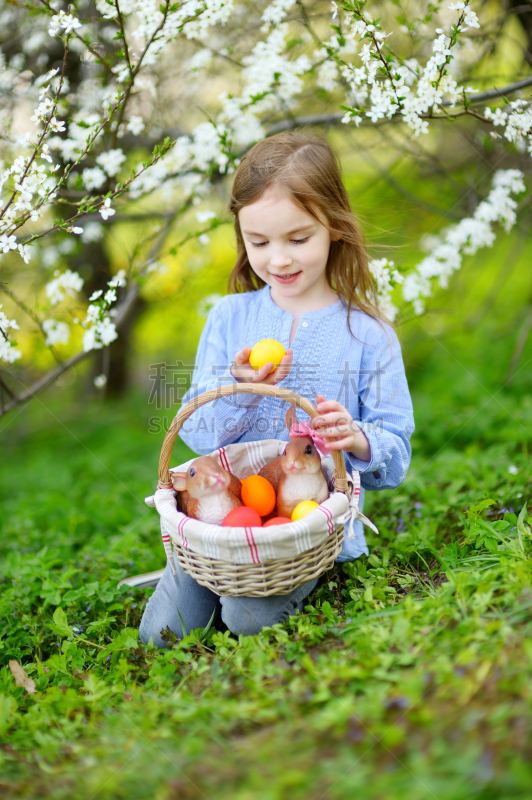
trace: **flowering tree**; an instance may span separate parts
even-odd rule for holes
[[[394,147],[417,158],[438,160],[429,147],[443,125],[477,142],[489,169],[476,188],[478,203],[431,239],[431,250],[419,264],[396,266],[385,258],[371,263],[380,305],[390,319],[422,313],[436,283],[446,288],[450,275],[461,267],[463,256],[492,245],[499,225],[507,232],[527,209],[521,199],[532,153],[532,110],[528,97],[531,31],[520,5],[473,10],[468,2],[384,2],[277,0],[259,7],[226,0],[97,0],[66,7],[58,0],[31,0],[22,8],[12,5],[2,10],[1,152],[0,265],[4,309],[0,311],[0,413],[4,413],[38,392],[90,353],[107,348],[120,334],[142,289],[168,257],[193,238],[205,241],[209,231],[226,221],[204,207],[249,146],[268,134],[302,125],[336,125],[356,138],[368,127]],[[89,252],[104,261],[106,232],[126,218],[142,222],[124,269],[115,274],[83,262]],[[522,17],[523,58],[513,64],[512,78],[497,82],[482,77],[486,63],[507,76],[497,60],[496,46],[506,27]],[[40,373],[32,365],[32,355],[43,364],[42,350],[54,361]],[[103,387],[105,374],[95,380]]]

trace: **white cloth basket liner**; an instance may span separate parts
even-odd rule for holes
[[[360,490],[360,477],[358,472],[346,473],[351,489],[351,498],[340,492],[334,492],[334,462],[331,455],[322,456],[322,466],[332,492],[327,500],[303,519],[283,526],[255,527],[224,527],[205,523],[188,517],[176,509],[176,492],[172,489],[158,489],[155,494],[144,500],[149,507],[156,507],[161,519],[161,531],[168,560],[174,569],[171,543],[173,539],[184,547],[204,556],[236,564],[259,564],[274,560],[291,558],[314,548],[334,532],[335,525],[344,523],[351,518],[358,518],[378,533],[377,529],[358,509]],[[222,447],[210,454],[223,467],[242,479],[259,472],[264,465],[283,452],[287,442],[281,440],[269,439],[260,441],[233,444]],[[169,470],[185,472],[195,458]]]

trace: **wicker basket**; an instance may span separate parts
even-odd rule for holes
[[[273,559],[257,564],[238,564],[206,556],[184,546],[176,537],[172,537],[174,551],[181,567],[199,583],[219,595],[262,597],[278,594],[287,594],[304,583],[318,577],[334,563],[342,548],[344,536],[344,524],[333,519],[333,532],[325,537],[320,545],[289,559]],[[200,407],[219,398],[239,394],[259,394],[276,397],[302,408],[312,419],[319,414],[309,401],[294,392],[274,386],[245,383],[239,383],[219,387],[198,396],[183,407],[174,419],[164,439],[160,455],[158,489],[172,489],[169,467],[173,445],[184,422]],[[344,459],[341,451],[333,451],[335,470],[335,492],[349,493],[350,489],[347,479]],[[261,528],[252,528],[255,539],[260,540]]]

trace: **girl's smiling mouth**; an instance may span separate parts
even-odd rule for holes
[[[296,272],[284,274],[284,275],[273,274],[273,276],[278,282],[282,284],[286,284],[293,283],[301,273],[301,271]]]

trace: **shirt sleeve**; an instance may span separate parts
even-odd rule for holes
[[[262,395],[235,394],[231,396],[217,398],[196,410],[184,423],[179,434],[185,443],[197,454],[207,454],[236,440],[254,424]],[[230,372],[235,353],[227,353],[228,327],[231,323],[231,311],[227,299],[223,298],[210,311],[205,326],[201,335],[190,389],[184,395],[182,405],[202,393],[224,385],[238,383]]]
[[[370,446],[370,462],[365,462],[348,453],[344,453],[348,469],[359,471],[363,488],[374,490],[396,488],[405,479],[411,459],[410,438],[415,428],[412,403],[407,383],[399,341],[394,331],[383,323],[385,329],[376,323],[374,328],[368,333],[363,349],[360,372],[358,378],[358,420],[350,408],[353,417],[368,439]]]

